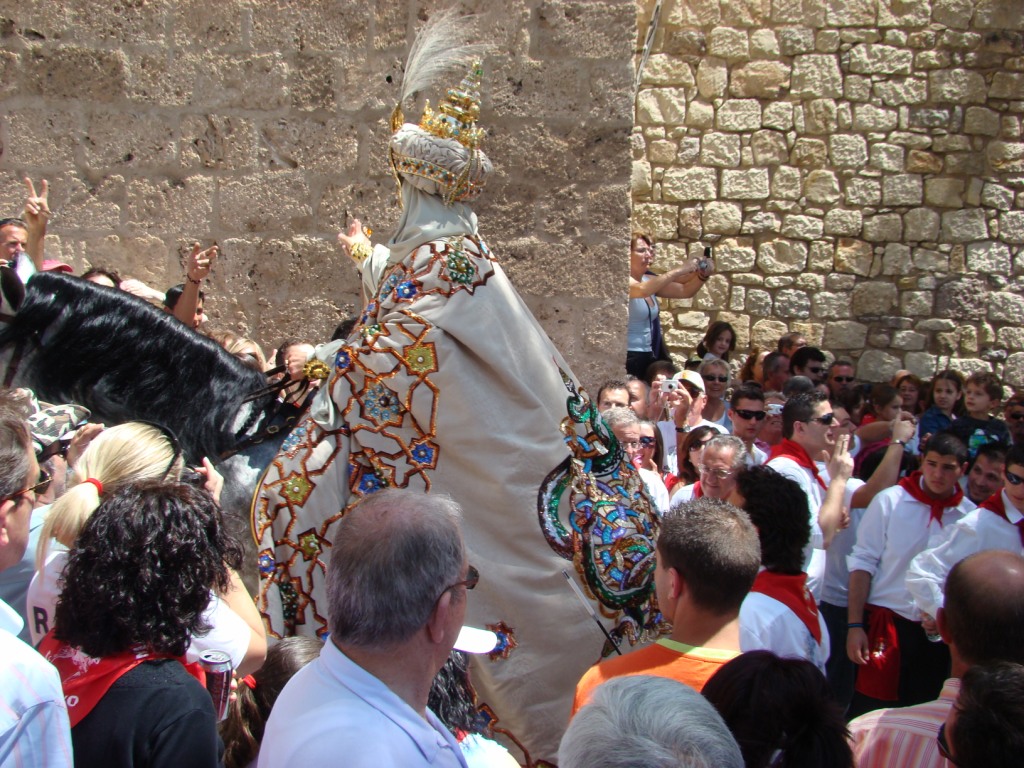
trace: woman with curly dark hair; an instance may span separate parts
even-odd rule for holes
[[[217,766],[221,749],[211,698],[182,660],[191,635],[208,630],[202,617],[213,590],[226,590],[230,580],[229,567],[240,566],[240,549],[223,528],[220,511],[208,493],[185,484],[146,482],[124,487],[103,500],[78,536],[64,572],[65,584],[56,608],[56,626],[40,643],[40,651],[58,668],[68,706],[76,765],[133,766]]]

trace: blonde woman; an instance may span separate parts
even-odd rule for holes
[[[52,627],[52,622],[61,587],[60,582],[68,554],[79,534],[103,497],[129,484],[146,480],[180,481],[185,465],[174,437],[153,424],[131,422],[107,429],[92,441],[77,463],[67,491],[51,506],[42,530],[37,557],[37,571],[29,587],[27,603],[33,645],[37,644]],[[230,588],[212,599],[206,614],[207,622],[214,627],[206,636],[194,638],[187,655],[190,661],[197,660],[199,652],[210,647],[228,651],[236,668],[243,674],[259,668],[266,654],[266,640],[259,614],[236,573],[232,572]],[[202,467],[195,470],[205,481],[205,487],[218,502],[223,480],[205,458]]]

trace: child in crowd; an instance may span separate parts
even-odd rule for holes
[[[997,442],[1006,446],[1010,446],[1010,434],[1005,422],[990,415],[991,411],[999,407],[1003,394],[1003,388],[997,376],[990,372],[977,372],[967,377],[964,388],[964,396],[966,415],[957,419],[948,430],[964,442],[968,447],[970,458],[973,459],[981,445],[992,442]]]
[[[876,451],[883,450],[891,441],[891,431],[892,423],[901,418],[912,418],[903,409],[903,400],[901,394],[893,385],[879,382],[872,387],[866,411],[855,434],[861,441],[861,447],[855,458],[854,467],[854,476],[861,477],[861,468],[866,458]]]
[[[922,416],[918,428],[919,444],[924,445],[930,437],[950,428],[957,417],[956,412],[963,396],[964,380],[961,374],[951,369],[947,369],[938,373],[933,380],[929,395],[929,406]]]

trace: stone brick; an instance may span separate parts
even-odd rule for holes
[[[739,204],[715,201],[705,204],[702,220],[703,228],[706,233],[729,235],[739,234],[743,216],[742,208]]]
[[[988,94],[990,98],[1013,99],[1024,99],[1024,72],[1017,73],[1007,72],[996,72],[993,76],[992,83]]]
[[[664,54],[651,54],[644,69],[643,83],[651,85],[692,87],[695,83],[694,76],[689,64],[681,58]]]
[[[976,208],[947,212],[942,214],[941,236],[946,242],[963,243],[987,238],[988,233],[984,211]]]
[[[1024,172],[1024,143],[1020,142],[992,141],[987,147],[986,156],[987,162],[994,171],[1009,173],[1017,173]]]
[[[641,196],[650,194],[653,188],[651,168],[650,164],[644,161],[634,161],[632,164],[631,181],[631,188],[633,193]]]
[[[764,108],[762,116],[762,123],[764,127],[779,130],[790,130],[793,126],[793,105],[787,102],[780,102],[776,101],[768,104]]]
[[[757,289],[747,289],[745,300],[745,310],[753,317],[767,317],[771,315],[773,311],[773,301],[770,293],[766,291]]]
[[[1009,292],[995,292],[989,294],[988,319],[995,322],[1006,322],[1018,325],[1024,315],[1024,298],[1018,294]]]
[[[810,134],[832,134],[838,129],[838,118],[836,102],[832,99],[815,99],[806,103],[802,111],[804,119],[803,125],[797,124],[797,129]]]
[[[992,241],[968,243],[966,250],[966,261],[968,270],[979,272],[985,275],[1001,274],[1008,275],[1011,270],[1011,256],[1009,247],[1003,243]],[[1017,321],[1024,319],[1024,315],[1019,315]]]
[[[964,182],[960,179],[942,178],[934,178],[925,180],[925,202],[930,205],[939,207],[958,208],[963,205]]]
[[[930,3],[924,2],[904,2],[904,0],[880,0],[878,7],[878,27],[900,27],[900,30],[890,30],[886,35],[886,40],[892,42],[896,40],[902,41],[911,37],[901,30],[925,26],[930,22]]]
[[[824,170],[812,170],[807,176],[804,182],[804,195],[809,202],[817,204],[831,204],[840,199],[841,195],[838,179],[832,171]]]
[[[901,330],[895,332],[892,337],[891,345],[895,349],[907,351],[919,351],[925,348],[927,341],[927,336],[908,330]]]
[[[983,205],[1003,211],[1009,211],[1013,206],[1014,195],[1013,190],[1008,187],[993,183],[987,182],[984,186],[982,193],[981,201]]]
[[[850,317],[851,311],[851,295],[847,293],[836,293],[819,291],[812,294],[812,311],[814,317],[822,319],[836,320]]]
[[[853,128],[857,131],[889,131],[895,129],[898,124],[898,114],[896,110],[879,108],[871,104],[855,104],[854,109],[854,117]]]
[[[779,239],[771,242],[762,243],[758,249],[757,266],[764,274],[774,274],[797,273],[801,272],[806,268],[808,249],[805,243]]]
[[[999,229],[999,238],[1005,242],[1020,244],[1024,243],[1024,210],[1018,210],[1000,214],[998,219]]]
[[[940,286],[936,293],[936,300],[935,309],[936,315],[958,321],[978,321],[984,319],[986,311],[986,285],[983,280],[972,278],[960,278],[951,280]]]
[[[919,241],[932,242],[938,239],[940,217],[938,213],[928,208],[913,208],[904,215],[904,237],[909,241]]]
[[[903,275],[908,273],[911,268],[911,251],[910,247],[899,243],[888,243],[885,247],[882,260],[882,275]]]
[[[728,59],[745,58],[749,57],[749,41],[746,31],[724,27],[717,27],[712,29],[708,37],[708,50],[711,55]]]
[[[223,226],[236,231],[250,233],[276,229],[300,229],[308,224],[312,214],[307,181],[300,175],[289,170],[255,177],[246,177],[222,180],[219,185],[220,216]]]
[[[761,127],[761,107],[758,101],[751,99],[735,99],[725,101],[716,111],[716,127],[721,130],[728,131],[753,131]]]
[[[810,317],[810,299],[805,291],[794,289],[781,289],[776,295],[774,305],[775,316],[794,319],[806,319]]]
[[[839,272],[850,273],[867,277],[871,272],[873,260],[873,249],[870,243],[860,240],[842,238],[837,241],[834,259],[835,270]]]
[[[1011,351],[1019,351],[1024,350],[1024,328],[1016,327],[1002,327],[997,332],[997,343],[1001,346]]]
[[[933,153],[917,150],[910,150],[907,155],[906,164],[906,170],[911,173],[934,174],[941,172],[943,165],[941,157]]]
[[[298,115],[266,123],[258,128],[263,150],[262,159],[265,166],[273,167],[300,168],[327,174],[355,171],[358,160],[358,129],[355,125],[339,120],[328,120]]]
[[[862,237],[866,240],[872,242],[899,242],[902,238],[902,218],[897,214],[880,214],[873,216],[865,217]]]
[[[674,240],[678,235],[678,208],[673,205],[668,205],[648,203],[639,203],[634,206],[633,213],[635,224],[638,228],[649,233],[657,240]]]
[[[55,99],[68,99],[107,103],[122,100],[127,90],[127,59],[123,52],[116,50],[104,50],[71,45],[51,46],[53,47],[32,46],[22,58],[25,92],[34,95]]]
[[[832,208],[826,214],[824,220],[824,234],[829,235],[837,235],[855,237],[861,234],[863,223],[863,217],[861,211],[836,208]]]
[[[879,81],[873,85],[874,92],[884,105],[891,106],[921,104],[927,101],[928,96],[926,79],[921,77],[910,77],[906,78]]]
[[[874,349],[868,349],[857,359],[857,378],[866,381],[888,381],[902,367],[901,359],[880,350]]]
[[[779,338],[790,331],[787,324],[780,321],[762,318],[756,321],[751,328],[751,344],[759,346],[762,348],[774,348]]]
[[[868,327],[861,323],[849,320],[838,320],[826,322],[822,345],[827,350],[862,350],[866,344]]]
[[[856,75],[847,75],[844,84],[844,97],[851,102],[864,102],[870,100],[872,93],[872,82],[870,78]]]
[[[967,108],[965,112],[964,127],[964,133],[991,136],[998,136],[1000,128],[1000,117],[998,112],[984,107],[977,107],[973,106]]]
[[[800,54],[811,53],[814,49],[815,41],[814,30],[804,27],[786,27],[778,30],[778,39],[781,54],[785,56],[794,56]]]
[[[715,248],[715,259],[718,269],[724,273],[731,273],[748,271],[754,267],[756,259],[756,255],[751,238],[728,238],[721,241]]]
[[[728,70],[726,62],[718,58],[708,57],[702,59],[697,69],[696,81],[698,93],[703,97],[707,99],[719,98],[725,95],[728,83]]]
[[[886,45],[877,45],[865,44],[853,46],[849,54],[849,63],[850,71],[859,74],[896,75],[907,75],[911,73],[913,61],[913,53],[908,50]]]
[[[738,135],[725,133],[705,133],[701,140],[701,150],[700,159],[702,164],[721,167],[737,167],[740,163],[740,139]]]
[[[934,294],[929,291],[905,291],[900,294],[900,314],[904,316],[920,316],[927,317],[931,315],[934,301]]]
[[[750,144],[753,154],[755,164],[759,166],[776,165],[784,163],[788,160],[789,153],[784,136],[780,132],[768,130],[763,130],[752,133]],[[738,145],[739,138],[735,137]]]
[[[806,168],[821,168],[827,164],[827,148],[825,142],[817,139],[800,138],[795,141],[790,161],[795,165]]]
[[[853,290],[852,299],[852,308],[855,316],[874,315],[887,315],[895,311],[898,301],[898,292],[896,286],[889,282],[872,281],[859,283]]]
[[[887,206],[918,205],[923,201],[923,181],[921,175],[909,174],[901,174],[883,177],[883,204]]]
[[[7,136],[2,149],[4,162],[23,167],[37,165],[57,167],[70,166],[74,163],[75,148],[83,141],[76,114],[62,111],[54,112],[26,108],[17,110],[3,116],[7,124]]]
[[[663,165],[671,164],[676,158],[678,147],[674,141],[664,140],[654,140],[650,142],[648,150],[648,156],[651,162],[656,164]]]
[[[1018,389],[1024,385],[1024,353],[1017,352],[1009,355],[1004,364],[1001,378],[1006,385],[1015,389]]]
[[[723,170],[721,182],[721,196],[725,198],[742,199],[763,199],[769,196],[769,177],[766,169],[750,169],[748,170]]]
[[[822,236],[824,224],[822,219],[814,216],[798,215],[788,215],[784,217],[782,229],[782,234],[789,237],[806,240],[814,240]]]
[[[851,178],[846,183],[845,191],[846,195],[846,204],[851,206],[866,205],[878,205],[881,201],[881,183],[875,179],[861,178]]]
[[[126,210],[129,227],[147,234],[180,235],[185,232],[195,231],[196,222],[209,221],[213,212],[214,180],[200,176],[193,176],[174,184],[166,180],[136,179],[127,184],[127,201]]]
[[[797,199],[800,195],[802,191],[801,175],[799,169],[788,167],[779,167],[774,173],[772,180],[772,195],[777,198],[793,200]]]
[[[900,172],[904,170],[904,163],[905,151],[902,146],[890,143],[877,143],[870,146],[870,167],[883,171]]]
[[[674,168],[666,171],[662,183],[662,191],[664,199],[670,201],[716,200],[717,196],[717,178],[716,173],[713,169],[705,168]]]
[[[933,0],[933,6],[932,15],[935,22],[954,29],[965,29],[969,27],[975,4],[970,0]]]
[[[987,89],[984,78],[980,73],[961,69],[933,71],[929,73],[929,92],[933,102],[949,102],[957,104],[969,104],[984,103],[986,97]]]
[[[741,231],[745,234],[776,233],[781,229],[781,220],[777,214],[769,212],[757,212],[745,217]]]
[[[757,29],[750,32],[750,52],[752,57],[759,58],[772,58],[777,57],[780,53],[779,43],[775,33],[772,29]]]
[[[736,67],[732,71],[729,84],[729,94],[735,97],[775,98],[779,96],[782,90],[789,87],[790,79],[790,67],[782,62],[772,61],[754,61]]]
[[[794,60],[791,82],[791,92],[793,96],[809,98],[836,97],[842,96],[843,88],[842,74],[836,56],[824,54],[797,55]]]
[[[831,135],[828,140],[829,144],[829,154],[833,165],[839,168],[863,168],[867,161],[868,157],[867,142],[863,136],[851,134]]]
[[[946,273],[949,269],[949,257],[941,252],[924,248],[915,248],[913,251],[913,257],[914,267],[919,270],[940,273]]]

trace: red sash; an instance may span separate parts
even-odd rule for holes
[[[756,577],[751,591],[763,594],[781,602],[795,614],[807,628],[818,644],[822,642],[822,636],[817,605],[806,586],[807,574],[788,575],[762,570]]]
[[[1006,512],[1004,503],[1002,497],[1002,490],[995,493],[982,503],[979,507],[990,511],[996,514],[1008,523],[1016,527],[1020,538],[1021,546],[1024,547],[1024,518],[1016,523],[1011,523]]]
[[[800,466],[811,471],[815,479],[822,488],[827,490],[827,486],[820,476],[816,464],[810,457],[802,446],[790,439],[783,439],[780,443],[774,446],[771,451],[768,461],[781,457],[788,458],[792,460]]]
[[[894,619],[895,613],[887,608],[868,604],[868,639],[869,657],[866,664],[858,667],[855,687],[856,691],[866,696],[883,701],[895,701],[899,698],[900,652],[897,632]]]
[[[72,728],[85,718],[119,678],[144,662],[152,659],[177,658],[190,673],[205,685],[205,674],[198,663],[187,664],[183,657],[172,657],[167,654],[154,653],[141,646],[119,654],[98,659],[87,655],[79,649],[57,640],[52,629],[40,642],[38,650],[57,670],[60,676],[70,722]]]
[[[915,500],[928,506],[930,510],[930,519],[935,521],[942,527],[943,523],[942,518],[944,509],[955,507],[963,501],[964,493],[958,484],[953,494],[941,499],[930,497],[922,487],[922,472],[916,471],[900,480],[898,485],[910,495]]]

